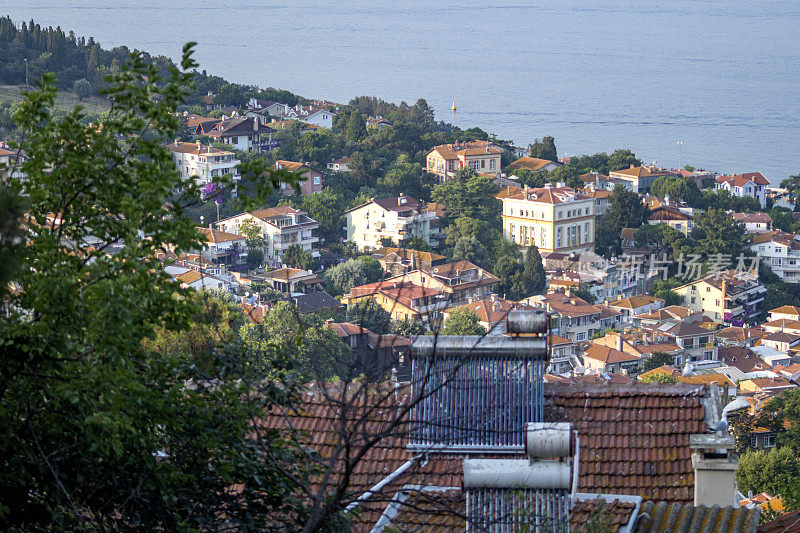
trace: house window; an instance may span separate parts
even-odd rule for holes
[[[321,178],[319,176],[315,176],[317,177],[314,177],[314,185],[320,185],[321,181]]]
[[[490,170],[494,170],[496,167],[496,161],[493,159],[491,159],[490,162]]]
[[[577,333],[576,336],[576,340],[579,341],[585,340],[585,333]]]
[[[757,449],[758,445],[758,437],[756,436],[751,436],[750,439],[750,447],[754,449]]]
[[[774,446],[776,437],[774,434],[764,435],[764,447],[766,448],[770,448]]]
[[[481,160],[481,167],[482,169],[485,168],[486,164],[486,161],[485,160]]]

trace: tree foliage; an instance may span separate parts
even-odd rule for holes
[[[530,146],[531,157],[549,160],[552,161],[557,161],[557,151],[554,139],[552,136],[544,136],[540,142],[537,138]]]
[[[670,365],[674,364],[673,358],[669,353],[658,351],[654,351],[644,362],[642,368],[642,372],[647,372],[665,365]]]
[[[608,157],[608,170],[612,172],[614,171],[626,169],[632,167],[637,167],[642,165],[642,161],[636,158],[635,154],[628,149],[617,149]]]
[[[702,204],[702,194],[696,183],[692,178],[681,176],[663,176],[656,179],[653,184],[650,192],[657,197],[668,198],[672,201],[683,201],[694,207],[700,207]]]
[[[441,335],[486,335],[486,329],[480,323],[478,315],[472,310],[462,307],[458,307],[449,311],[448,317],[443,326],[440,332]]]
[[[303,479],[303,466],[285,442],[255,434],[249,421],[264,414],[264,405],[287,402],[293,388],[290,382],[261,383],[251,397],[242,387],[245,382],[255,385],[248,367],[249,355],[236,347],[192,340],[192,327],[203,327],[195,295],[177,285],[164,271],[158,254],[167,249],[180,253],[199,246],[200,236],[181,205],[200,199],[196,185],[183,182],[163,141],[172,139],[178,126],[176,108],[190,92],[191,46],[187,44],[180,67],[161,71],[137,52],[108,79],[105,94],[113,103],[101,129],[86,126],[80,109],[58,118],[51,112],[57,92],[48,74],[20,105],[16,115],[28,160],[22,165],[28,180],[2,183],[3,192],[26,206],[26,245],[17,251],[20,266],[12,276],[19,291],[4,293],[0,321],[0,452],[5,467],[0,474],[0,525],[9,530],[84,529],[166,530],[271,527],[279,514],[294,523],[306,513],[285,473],[291,470],[298,481]],[[15,34],[9,19],[1,19],[0,38],[46,39],[37,26]],[[87,67],[99,68],[92,44]],[[188,338],[179,339],[176,332],[189,328]],[[264,361],[267,369],[275,367],[275,356]],[[230,335],[221,327],[218,339]],[[58,224],[47,214],[58,213]],[[244,167],[246,173],[264,168]]]
[[[391,329],[391,317],[390,313],[382,308],[374,298],[367,298],[348,306],[347,315],[348,321],[361,326],[379,335],[389,333]]]
[[[695,218],[695,224],[690,236],[705,254],[728,254],[734,257],[740,252],[745,242],[746,238],[743,224],[736,222],[730,214],[724,211],[713,208],[698,214]]]
[[[755,494],[762,492],[767,492],[774,495],[781,495],[789,488],[797,485],[800,479],[800,464],[796,459],[795,453],[790,448],[773,448],[768,451],[751,451],[739,457],[739,468],[737,472],[737,482],[739,491],[746,495],[750,490]]]

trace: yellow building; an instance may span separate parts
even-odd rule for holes
[[[544,188],[531,188],[507,187],[496,196],[503,201],[503,232],[505,238],[524,247],[535,245],[542,252],[558,252],[565,253],[594,251],[595,233],[595,201],[591,198],[577,193],[574,189],[567,187],[555,187],[547,183]]]
[[[702,313],[706,316],[717,321],[723,321],[728,324],[751,318],[759,313],[759,304],[763,302],[766,289],[758,280],[757,275],[733,270],[722,271],[673,289],[678,294],[684,297],[684,303],[685,307]]]
[[[502,149],[487,141],[474,141],[435,146],[426,156],[426,170],[438,176],[440,182],[447,181],[462,168],[469,167],[480,173],[493,174],[499,173],[501,169],[501,161]]]

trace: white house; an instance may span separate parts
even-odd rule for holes
[[[229,291],[238,287],[238,283],[224,279],[215,275],[196,270],[189,270],[184,273],[173,277],[173,279],[181,284],[182,287],[186,288],[188,287],[197,290],[224,290]]]
[[[287,116],[290,108],[287,104],[259,99],[251,98],[248,102],[247,106],[249,110],[258,112],[257,114],[262,117],[266,114],[273,117],[283,117]]]
[[[244,213],[224,219],[215,225],[222,231],[239,235],[241,226],[245,221],[250,220],[256,223],[265,239],[265,258],[267,263],[276,266],[282,264],[282,257],[287,248],[294,244],[300,245],[304,251],[311,252],[313,257],[319,257],[319,252],[313,249],[313,245],[320,240],[314,233],[319,227],[319,223],[303,212],[287,206],[281,206]]]
[[[755,234],[750,244],[751,251],[756,252],[763,262],[771,268],[773,272],[783,280],[790,283],[800,283],[800,239],[796,234],[778,231]]]
[[[736,222],[744,224],[746,233],[762,233],[771,231],[773,221],[769,214],[760,212],[755,213],[733,213],[732,216]]]
[[[722,175],[715,180],[715,189],[721,189],[729,191],[732,195],[740,197],[752,197],[758,200],[762,208],[766,206],[766,188],[770,183],[759,171],[752,173],[747,173],[730,176]]]
[[[372,200],[345,212],[347,240],[354,242],[359,250],[374,250],[382,247],[381,238],[389,238],[403,249],[405,242],[415,237],[419,237],[433,247],[439,246],[439,240],[442,236],[438,216],[423,203],[409,196],[402,194],[396,197]]]
[[[311,106],[307,106],[297,105],[293,107],[290,107],[284,117],[290,120],[298,120],[305,123],[327,128],[332,130],[333,117],[337,114],[327,109]]]
[[[610,302],[606,306],[621,312],[623,322],[632,322],[634,316],[639,315],[657,310],[664,306],[664,300],[647,294],[641,294]]]
[[[199,141],[195,143],[180,142],[176,140],[171,144],[166,145],[172,153],[173,159],[184,180],[195,179],[198,184],[205,185],[226,174],[231,174],[233,181],[238,181],[241,177],[238,171],[239,160],[235,159],[235,153],[214,148],[209,145],[204,147]]]
[[[335,160],[331,162],[327,163],[327,169],[338,172],[351,172],[349,166],[352,162],[352,157],[344,157]]]

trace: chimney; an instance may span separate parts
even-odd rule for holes
[[[623,351],[623,338],[621,333],[617,333],[616,336],[615,342],[616,346],[615,346],[618,351]]]
[[[498,297],[499,296],[495,293],[492,293],[490,296],[490,298],[492,302],[496,302]]]
[[[175,138],[174,141],[174,146],[176,147],[178,146],[178,142],[179,142],[177,138]]]
[[[200,141],[198,140],[196,143],[198,153],[198,155],[201,150],[202,146]]]
[[[254,117],[253,122],[253,127],[254,131],[258,131],[259,122],[257,117]]]
[[[738,468],[738,457],[733,451],[735,447],[734,438],[725,431],[712,434],[698,434],[690,435],[690,447],[692,451],[692,464],[694,471],[694,505],[729,507],[734,506],[738,508],[736,476]]]
[[[566,289],[565,291],[565,295],[568,299],[571,295],[571,291],[570,289]]]

